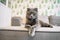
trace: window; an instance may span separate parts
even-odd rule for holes
[[[0,2],[6,5],[6,0],[0,0]]]

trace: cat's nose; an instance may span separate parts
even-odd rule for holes
[[[31,17],[33,17],[33,14],[31,14]]]

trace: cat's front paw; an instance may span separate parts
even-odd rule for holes
[[[32,37],[36,36],[35,35],[35,27],[34,29],[30,29],[29,31],[29,35]]]

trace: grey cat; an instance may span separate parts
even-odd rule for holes
[[[29,29],[29,34],[30,36],[34,36],[35,35],[35,31],[37,22],[37,16],[38,16],[37,12],[38,12],[37,8],[27,8],[26,19],[27,19],[26,22],[26,26],[25,27]]]

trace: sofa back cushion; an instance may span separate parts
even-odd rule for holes
[[[48,16],[39,16],[39,20],[43,21],[45,23],[49,24]]]
[[[52,28],[52,27],[49,23],[49,21],[48,16],[39,16],[39,22],[42,28],[43,27],[47,27]]]
[[[49,23],[55,25],[60,26],[60,16],[49,16]]]
[[[21,24],[21,18],[19,17],[12,17],[11,22],[11,26],[20,26]]]

